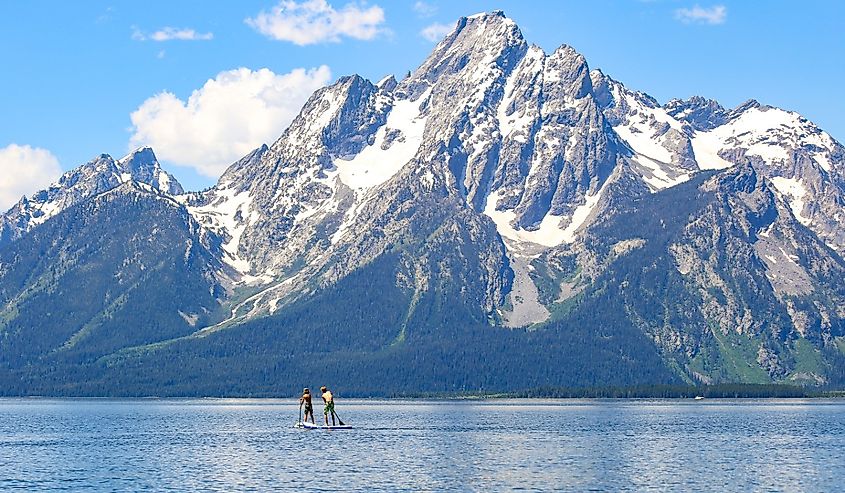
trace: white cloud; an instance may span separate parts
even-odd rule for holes
[[[420,31],[420,35],[427,40],[433,42],[439,41],[453,30],[455,26],[447,24],[433,23]]]
[[[12,144],[0,149],[0,210],[6,210],[17,202],[22,196],[31,194],[48,186],[57,179],[62,173],[57,159],[50,151],[25,145]]]
[[[437,6],[428,3],[424,1],[417,1],[413,6],[413,10],[421,17],[430,17],[436,13],[438,9]]]
[[[193,29],[187,28],[181,28],[165,27],[150,34],[145,34],[137,28],[133,28],[132,39],[139,41],[145,41],[150,40],[160,42],[173,40],[194,41],[201,41],[213,39],[213,32],[199,33]]]
[[[727,13],[727,8],[723,5],[718,5],[708,8],[704,8],[698,5],[691,8],[680,8],[675,11],[675,18],[684,23],[697,23],[714,25],[722,24],[726,21]]]
[[[165,91],[148,98],[130,116],[133,126],[129,145],[130,149],[145,145],[152,146],[159,158],[172,164],[194,168],[200,174],[215,178],[229,165],[263,143],[270,143],[278,137],[297,114],[308,97],[316,90],[329,82],[332,73],[326,65],[308,70],[300,68],[284,74],[277,74],[266,68],[254,71],[244,68],[222,72],[195,91],[184,101]]]
[[[300,2],[284,0],[268,12],[263,10],[257,16],[244,20],[248,25],[262,34],[276,40],[289,41],[300,46],[324,42],[338,42],[344,37],[366,40],[374,39],[382,30],[380,26],[385,20],[383,9],[376,5],[367,8],[362,4],[349,3],[338,11],[324,0],[307,0]]]

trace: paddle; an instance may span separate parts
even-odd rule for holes
[[[303,404],[304,403],[300,402],[299,411],[299,419],[298,423],[302,423],[302,408]]]
[[[332,415],[337,418],[338,422],[340,426],[345,426],[345,424],[335,412],[336,411],[332,410]]]

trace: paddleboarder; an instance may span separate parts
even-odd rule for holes
[[[326,426],[329,426],[328,419],[330,413],[332,420],[332,426],[335,426],[335,417],[333,396],[326,386],[322,386],[320,390],[321,390],[322,394],[322,398],[324,402],[324,414]]]
[[[310,414],[312,424],[315,424],[315,421],[313,412],[312,397],[309,388],[303,388],[303,394],[300,399],[300,404],[301,408],[304,404],[304,421],[308,422],[308,418]]]

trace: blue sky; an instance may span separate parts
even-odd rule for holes
[[[105,1],[68,2],[31,0],[24,2],[3,2],[0,12],[0,57],[3,61],[0,94],[0,203],[45,186],[61,173],[105,152],[118,157],[138,143],[151,143],[163,164],[191,190],[209,186],[222,168],[247,149],[275,139],[313,89],[352,72],[376,80],[389,73],[400,76],[420,63],[436,43],[424,34],[437,34],[461,16],[500,8],[519,24],[527,40],[549,51],[567,43],[586,56],[591,68],[599,68],[631,88],[647,92],[662,102],[674,97],[707,96],[731,108],[749,98],[802,113],[840,140],[845,139],[845,105],[840,91],[845,73],[845,39],[841,25],[845,18],[845,2],[631,0],[555,1],[372,1],[350,3],[344,0],[247,0],[236,2],[180,1],[113,2]]]

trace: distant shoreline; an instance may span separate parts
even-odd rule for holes
[[[390,397],[465,399],[482,398],[488,399],[505,398],[583,398],[614,399],[659,398],[663,399],[728,398],[736,399],[747,398],[830,398],[845,397],[845,390],[810,388],[798,386],[777,384],[720,384],[716,385],[694,386],[659,385],[651,386],[577,388],[555,387],[541,387],[518,391],[496,392],[432,393],[419,393],[395,394]]]
[[[426,400],[459,401],[468,400],[524,399],[620,399],[665,399],[670,400],[709,399],[757,399],[772,398],[776,399],[845,398],[845,389],[823,389],[777,384],[720,384],[704,386],[677,386],[667,385],[620,387],[571,388],[561,387],[541,387],[514,391],[414,392],[383,394],[344,393],[340,388],[336,393],[338,397],[349,399]],[[285,399],[296,398],[299,394],[290,394],[287,390],[276,393],[215,395],[162,395],[158,396],[128,395],[104,395],[98,396],[65,394],[49,395],[26,395],[0,394],[1,399],[85,399],[96,400],[119,399],[133,400],[182,399]]]

